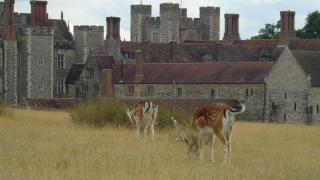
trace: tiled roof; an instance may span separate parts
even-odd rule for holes
[[[311,82],[312,86],[320,86],[320,51],[311,51],[297,50],[295,51],[291,51],[294,56],[299,63],[300,65],[307,75],[310,75],[311,79]]]
[[[181,84],[263,84],[264,82],[265,74],[269,72],[272,67],[272,63],[228,63],[226,64],[220,63],[216,64],[144,64],[143,67],[144,80],[140,83],[149,84],[170,84],[174,83]],[[123,64],[123,78],[121,78],[121,65],[118,64],[114,66],[113,73],[113,83],[119,83],[122,79],[124,83],[132,84],[135,83],[135,64]]]

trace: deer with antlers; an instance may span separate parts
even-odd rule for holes
[[[139,137],[146,136],[150,134],[151,134],[152,139],[154,139],[154,128],[157,122],[158,106],[154,106],[152,102],[147,100],[143,100],[145,101],[140,101],[134,104],[131,111],[128,109],[126,109],[126,112],[133,126],[137,127],[137,136]]]
[[[225,103],[214,103],[198,109],[195,111],[192,122],[193,134],[191,140],[188,140],[182,133],[182,128],[172,116],[172,120],[174,125],[177,130],[178,136],[177,140],[187,144],[188,146],[188,157],[191,158],[199,153],[201,161],[203,159],[203,155],[204,147],[203,149],[204,142],[204,138],[208,135],[211,149],[211,159],[215,162],[214,151],[213,144],[216,136],[221,141],[223,145],[224,155],[224,163],[231,162],[231,133],[233,124],[235,120],[235,116],[244,112],[245,110],[245,104],[240,104],[236,106],[231,106]]]

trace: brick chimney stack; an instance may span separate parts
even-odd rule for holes
[[[235,40],[240,40],[239,27],[239,14],[225,14],[225,32],[223,40],[224,45],[225,44],[233,44],[231,43]]]
[[[47,5],[47,1],[36,0],[32,0],[30,1],[31,7],[31,22],[32,26],[46,26],[48,22]]]
[[[136,58],[136,66],[135,70],[136,68],[135,77],[135,83],[140,83],[143,79],[144,78],[143,71],[143,55],[141,50],[137,50],[135,54]]]
[[[107,24],[107,37],[113,37],[113,38],[118,40],[119,38],[120,40],[120,23],[121,19],[118,17],[108,17],[106,18]]]
[[[4,32],[4,39],[7,40],[14,40],[16,39],[15,30],[14,25],[13,27],[14,21],[14,6],[15,0],[5,0],[4,3],[4,21],[5,25]]]
[[[281,27],[280,36],[279,38],[284,40],[288,40],[296,37],[295,28],[295,12],[293,11],[282,11],[280,12],[281,16]]]
[[[102,69],[101,80],[102,78],[102,97],[112,97],[113,93],[113,89],[112,85],[113,87],[112,80],[112,69]]]

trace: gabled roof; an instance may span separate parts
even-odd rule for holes
[[[143,68],[144,80],[140,83],[145,84],[170,84],[174,83],[179,84],[262,84],[266,81],[264,79],[266,73],[270,72],[272,67],[272,63],[219,63],[215,64],[143,64]],[[118,64],[113,67],[113,83],[117,84],[123,80],[123,83],[130,84],[135,84],[135,64],[123,64],[123,78],[121,78],[121,65]]]
[[[296,51],[291,51],[293,55],[300,65],[307,75],[310,75],[311,79],[311,85],[314,86],[320,86],[320,51],[310,51],[298,50],[294,50]]]

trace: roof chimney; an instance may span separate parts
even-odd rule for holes
[[[108,17],[106,18],[107,24],[107,38],[112,37],[115,39],[120,39],[120,20],[122,20],[118,17]]]
[[[280,12],[281,16],[281,29],[279,38],[283,40],[288,40],[296,37],[295,28],[295,12],[293,11],[282,11]]]
[[[7,40],[14,40],[16,39],[15,30],[14,25],[13,27],[14,21],[14,6],[15,0],[5,0],[4,3],[4,21],[5,25],[4,32],[4,39]]]
[[[48,21],[47,6],[47,1],[37,0],[32,0],[30,1],[31,7],[31,22],[32,26],[46,26]]]
[[[144,78],[143,71],[143,55],[141,50],[137,50],[135,54],[136,56],[136,68],[135,79],[135,83],[140,83],[143,79]]]
[[[239,27],[239,14],[225,14],[225,31],[223,41],[224,44],[232,44],[234,40],[240,40]]]

